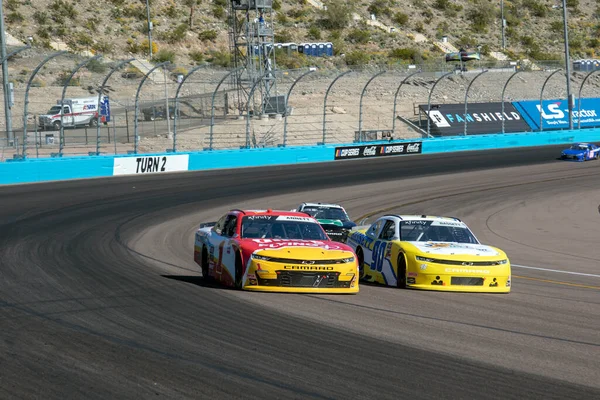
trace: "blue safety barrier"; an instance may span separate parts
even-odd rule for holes
[[[533,132],[508,134],[474,135],[360,143],[337,144],[313,146],[281,147],[172,153],[104,156],[71,157],[12,160],[0,163],[0,184],[11,184],[130,175],[156,174],[181,171],[189,171],[319,162],[325,162],[348,158],[368,158],[384,156],[398,156],[492,149],[563,144],[578,142],[600,142],[600,129],[583,129],[542,132]]]
[[[511,103],[531,128],[533,131],[539,131],[540,127],[540,119],[543,123],[542,130],[569,129],[569,116],[568,103],[566,99],[555,99],[553,100],[544,100],[540,106],[540,102],[535,100],[519,101]],[[581,128],[587,128],[600,127],[600,98],[583,98],[576,100],[573,110],[573,119],[574,127],[578,127],[579,117],[581,114]]]

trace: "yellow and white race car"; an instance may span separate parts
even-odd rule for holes
[[[457,218],[420,215],[384,215],[375,221],[372,225],[355,227],[346,241],[356,252],[358,258],[361,280],[405,288],[448,291],[509,293],[511,288],[511,269],[510,262],[505,252],[497,248],[481,244],[466,224]]]

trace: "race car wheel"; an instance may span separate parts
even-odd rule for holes
[[[210,279],[209,274],[208,253],[206,249],[207,248],[203,248],[202,253],[201,264],[202,276],[205,281],[209,281]]]
[[[397,284],[398,288],[402,288],[402,289],[406,288],[406,258],[405,260],[404,254],[400,253],[398,257],[397,264]]]
[[[242,261],[241,257],[239,253],[236,254],[235,271],[235,288],[239,290],[243,289],[242,288],[243,274],[243,268]]]
[[[356,251],[358,264],[359,268],[359,279],[364,279],[365,275],[364,266],[364,257],[362,249],[359,246]]]

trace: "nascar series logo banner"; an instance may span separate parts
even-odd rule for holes
[[[337,147],[335,149],[335,160],[347,159],[364,158],[401,155],[414,154],[418,154],[422,153],[422,142],[405,142],[407,143],[384,144],[355,146]]]
[[[520,132],[531,131],[530,127],[520,114],[510,102],[504,102],[504,112],[502,112],[502,102],[493,102],[489,103],[468,103],[467,112],[465,116],[465,104],[446,104],[432,105],[429,117],[431,119],[430,128],[430,133],[434,136],[449,136],[462,135],[464,131],[465,118],[467,121],[467,134],[471,135],[480,134],[493,134],[502,132],[502,122],[504,119],[504,132]],[[419,105],[420,110],[426,115],[428,114],[428,105]]]
[[[569,129],[568,101],[564,99],[561,100],[547,100],[543,101],[541,107],[539,101],[534,100],[514,102],[516,108],[530,126],[532,130],[536,131],[540,129],[540,115],[542,120],[542,130]],[[581,116],[581,128],[600,127],[600,98],[583,98],[575,102],[573,109],[573,124],[576,129]],[[579,110],[579,101],[581,104],[581,110]]]

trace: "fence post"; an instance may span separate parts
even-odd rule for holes
[[[410,74],[405,78],[402,81],[398,87],[394,97],[393,110],[393,115],[392,132],[395,133],[396,118],[397,98],[400,92],[402,86],[413,76],[417,74],[422,73],[422,69],[418,71]]]
[[[98,107],[100,107],[101,98],[104,91],[105,86],[111,76],[115,72],[124,65],[136,59],[134,58],[129,58],[131,59],[124,60],[115,65],[107,75],[100,86],[98,98]],[[96,128],[96,150],[95,154],[98,155],[100,154],[100,123],[97,119]],[[100,117],[99,112],[97,117]]]
[[[451,71],[444,74],[439,78],[435,82],[433,86],[430,91],[428,98],[428,102],[427,123],[427,134],[429,138],[430,136],[430,124],[431,120],[430,116],[431,106],[431,98],[435,88],[440,81],[447,76],[452,74],[455,72]]]
[[[139,95],[142,87],[144,83],[151,73],[158,68],[165,65],[170,64],[170,60],[156,65],[147,72],[142,79],[137,89],[135,100],[135,105],[134,128],[134,154],[137,154],[138,148],[139,139],[138,130],[138,111],[139,113],[138,107]]]
[[[540,123],[539,132],[543,131],[543,113],[544,115],[543,106],[543,93],[546,85],[550,78],[557,73],[563,70],[560,68],[555,71],[548,76],[542,86],[540,93],[540,111],[539,109],[540,115]]]
[[[307,71],[295,80],[291,86],[288,91],[285,99],[284,116],[283,142],[283,146],[284,148],[287,144],[287,128],[288,108],[288,104],[289,98],[293,89],[295,86],[302,78],[311,73],[315,71],[310,69]]]
[[[253,98],[254,92],[257,86],[262,80],[264,78],[268,75],[273,73],[273,74],[277,72],[277,70],[270,70],[260,76],[258,80],[254,83],[248,95],[248,100],[246,106],[247,111],[246,126],[246,143],[245,148],[250,148],[250,102]]]
[[[594,70],[589,73],[586,76],[582,82],[578,93],[578,112],[577,116],[578,120],[578,129],[581,129],[581,114],[580,116],[581,110],[581,95],[583,87],[588,78],[593,74],[599,71],[600,71],[600,70]]]
[[[26,151],[27,125],[27,119],[29,99],[29,93],[33,80],[42,67],[49,61],[53,58],[63,54],[68,53],[68,51],[59,51],[48,56],[35,68],[30,77],[25,91],[24,102],[23,125],[23,136],[24,140],[23,149],[23,159],[27,157]],[[37,127],[37,118],[35,123]]]
[[[211,101],[211,120],[210,124],[209,145],[209,150],[213,150],[213,138],[214,116],[214,103],[216,94],[218,90],[221,85],[228,77],[246,67],[243,66],[235,69],[227,73],[218,83],[213,93]]]
[[[189,76],[198,70],[207,66],[201,65],[195,67],[186,74],[179,85],[176,91],[175,100],[174,112],[175,114],[174,118],[173,131],[174,131],[173,136],[173,140],[172,151],[176,153],[176,148],[177,126],[177,121],[179,117],[179,110],[178,99],[181,88]]]
[[[61,115],[60,125],[59,142],[59,157],[62,157],[62,154],[65,142],[64,135],[64,100],[66,93],[67,88],[75,74],[84,66],[93,60],[100,58],[103,55],[99,54],[82,62],[77,65],[72,71],[70,75],[63,85],[63,87],[60,105],[61,105],[60,115]]]
[[[379,72],[370,78],[369,80],[365,85],[362,90],[359,102],[359,129],[358,127],[359,135],[359,141],[362,142],[362,104],[364,95],[369,84],[377,77],[387,72],[387,71],[384,70]]]
[[[505,121],[504,117],[505,111],[505,92],[508,85],[512,78],[522,71],[523,70],[518,70],[512,74],[506,82],[504,86],[502,91],[501,104],[501,109],[503,118],[502,119],[502,134],[506,133],[505,132]]]
[[[476,79],[485,73],[489,71],[487,70],[483,70],[483,71],[476,75],[469,84],[466,90],[465,95],[465,101],[464,122],[464,134],[466,137],[467,133],[467,116],[468,110],[467,112],[468,102],[468,94],[472,84],[473,84]]]
[[[353,71],[349,70],[351,71],[347,71],[340,74],[332,81],[327,90],[324,98],[323,115],[323,134],[322,143],[316,143],[324,145],[326,141],[326,109],[327,99],[330,91],[333,86],[337,80]]]

